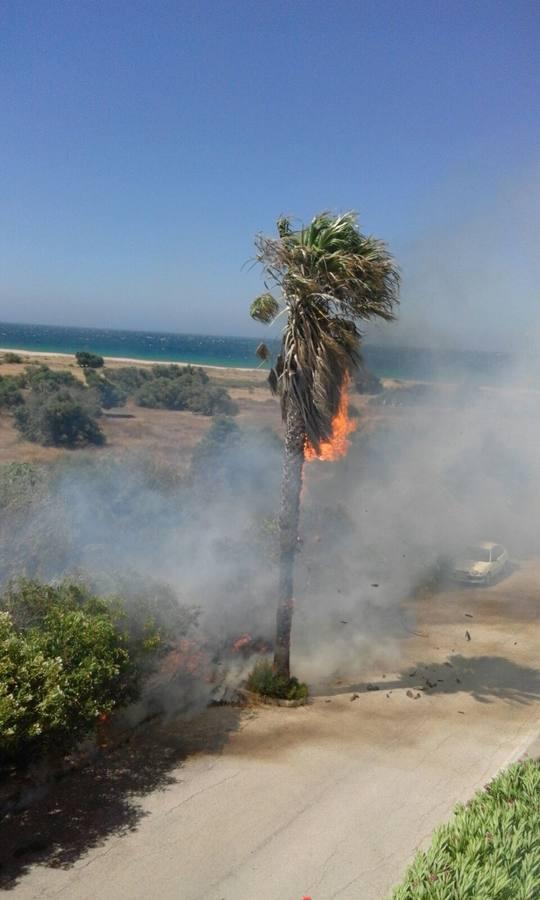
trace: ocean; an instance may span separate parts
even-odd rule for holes
[[[74,353],[80,350],[88,350],[104,356],[208,365],[243,368],[255,368],[260,363],[254,352],[259,342],[257,338],[213,336],[159,332],[67,327],[27,324],[0,323],[0,347],[15,350],[31,350],[55,353]],[[365,344],[362,350],[367,367],[378,376],[429,381],[442,380],[468,380],[488,383],[496,379],[513,361],[509,354],[480,351],[448,351]],[[265,340],[272,354],[277,351],[279,344],[277,339]]]

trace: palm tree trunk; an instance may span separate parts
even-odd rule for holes
[[[290,678],[290,643],[293,608],[294,572],[294,563],[298,542],[298,534],[302,473],[304,461],[305,429],[303,418],[296,404],[290,403],[286,418],[284,456],[281,490],[279,524],[280,546],[279,595],[276,622],[276,633],[274,653],[274,673],[280,676]]]

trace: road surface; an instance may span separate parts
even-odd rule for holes
[[[162,900],[302,900],[380,900],[388,895],[418,847],[428,842],[434,827],[446,820],[456,801],[467,799],[502,767],[532,746],[540,730],[540,672],[536,667],[539,639],[540,567],[526,564],[491,589],[449,590],[421,602],[415,632],[401,641],[401,655],[396,672],[377,668],[362,673],[356,684],[336,684],[306,708],[210,709],[192,723],[173,722],[144,733],[90,769],[67,778],[28,812],[13,818],[1,844],[5,887],[21,900],[52,897],[112,900],[158,897]],[[380,690],[365,691],[369,680]]]

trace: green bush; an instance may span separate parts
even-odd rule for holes
[[[18,354],[13,352],[6,352],[3,356],[2,362],[6,364],[21,364],[23,361],[22,357]]]
[[[24,400],[23,396],[20,390],[21,383],[19,378],[11,376],[4,376],[0,375],[0,409],[11,409],[22,404]]]
[[[103,375],[99,374],[92,370],[86,370],[85,377],[88,387],[95,391],[99,398],[100,404],[104,409],[109,409],[125,405],[127,398],[126,393],[119,388],[113,381]]]
[[[101,715],[135,698],[139,687],[139,672],[126,647],[126,637],[118,626],[118,613],[112,605],[92,595],[81,586],[67,583],[55,587],[24,580],[8,589],[0,601],[0,761],[25,763],[48,752],[66,752],[95,727]]]
[[[153,377],[151,370],[141,367],[130,366],[107,369],[106,376],[117,388],[120,391],[127,396],[132,396],[143,383]]]
[[[85,370],[87,368],[92,369],[102,368],[104,364],[104,360],[102,356],[86,351],[80,351],[75,353],[75,357],[78,365]]]
[[[198,382],[199,384],[206,385],[210,383],[210,379],[207,373],[200,367],[195,367],[190,365],[184,366],[180,366],[176,364],[160,364],[151,367],[152,377],[156,378],[175,379],[179,378]]]
[[[294,677],[287,679],[277,675],[273,671],[271,663],[265,660],[261,660],[255,666],[246,683],[247,688],[251,691],[265,697],[289,700],[306,700],[309,692],[307,684],[300,682]]]
[[[44,364],[33,364],[26,367],[21,386],[33,389],[50,390],[55,390],[61,387],[80,387],[81,383],[73,374],[65,370],[53,370]]]
[[[167,365],[152,367],[152,377],[146,380],[137,390],[134,397],[137,404],[144,407],[174,410],[187,410],[205,415],[213,415],[217,413],[234,414],[238,409],[225,389],[211,384],[210,380],[204,370],[190,366]]]
[[[536,900],[540,895],[540,761],[532,760],[511,766],[468,803],[457,807],[452,821],[437,830],[428,850],[419,852],[408,871],[402,884],[392,893],[392,900],[513,900]]]
[[[72,447],[94,444],[98,445],[104,443],[104,437],[97,420],[102,413],[96,394],[74,379],[74,384],[58,384],[47,375],[37,374],[36,380],[31,382],[32,386],[25,403],[16,407],[14,413],[15,425],[26,439],[44,445]]]
[[[123,367],[116,369],[107,370],[107,377],[124,395],[133,397],[136,403],[142,407],[175,410],[186,410],[205,415],[213,415],[219,413],[233,415],[237,410],[236,404],[231,399],[225,388],[214,385],[204,370],[200,367],[171,365],[155,365],[148,369],[136,367]]]

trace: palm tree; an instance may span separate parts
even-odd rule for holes
[[[280,557],[279,593],[274,654],[274,671],[276,675],[290,678],[290,639],[293,609],[294,560],[297,547],[301,489],[305,447],[308,442],[316,450],[332,436],[332,421],[338,409],[342,388],[350,373],[359,363],[360,321],[376,318],[391,321],[398,301],[399,277],[396,265],[383,242],[360,233],[355,213],[339,215],[320,213],[307,225],[294,230],[288,217],[277,221],[278,237],[256,236],[256,261],[262,264],[267,288],[278,288],[279,300],[270,291],[257,297],[250,306],[250,315],[257,320],[270,325],[282,313],[285,317],[280,353],[269,377],[270,387],[280,398],[285,430],[284,457],[279,515]],[[257,351],[264,360],[270,354],[262,343]]]

